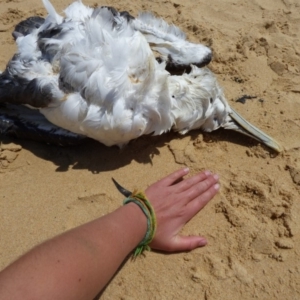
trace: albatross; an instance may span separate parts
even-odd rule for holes
[[[208,132],[221,128],[235,130],[252,137],[278,152],[283,151],[280,144],[241,117],[228,103],[213,73],[206,66],[212,58],[212,51],[206,46],[189,42],[182,30],[149,13],[141,13],[135,18],[127,12],[119,12],[111,7],[89,8],[80,1],[74,2],[64,10],[64,16],[59,15],[48,0],[42,0],[49,15],[45,19],[40,17],[32,17],[18,24],[13,33],[17,46],[17,51],[0,75],[0,105],[28,106],[32,111],[41,113],[52,124],[78,135],[92,138],[108,146],[116,145],[122,147],[132,140],[144,135],[159,135],[172,130],[184,134],[191,130],[198,129]],[[2,129],[11,127],[9,121],[1,120]],[[21,112],[19,118],[25,117]],[[47,127],[45,122],[42,127]]]

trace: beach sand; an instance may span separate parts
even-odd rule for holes
[[[37,244],[78,225],[108,213],[122,204],[122,197],[112,184],[111,176],[131,191],[135,188],[145,189],[148,185],[175,170],[185,166],[189,167],[192,174],[208,168],[221,176],[221,191],[191,222],[186,225],[182,233],[186,235],[200,234],[208,238],[209,245],[190,252],[170,255],[150,252],[134,261],[128,260],[115,276],[102,295],[102,299],[232,299],[300,299],[300,153],[300,4],[298,0],[199,0],[131,1],[125,0],[94,3],[86,0],[87,5],[108,5],[135,15],[140,11],[151,11],[184,30],[189,40],[206,44],[213,49],[214,55],[210,68],[215,72],[230,104],[248,120],[280,142],[286,150],[278,155],[250,139],[233,132],[220,130],[211,134],[194,131],[184,136],[174,133],[170,133],[157,137],[144,137],[132,142],[121,151],[116,147],[108,148],[93,140],[79,146],[63,148],[24,140],[4,139],[0,143],[0,270]],[[0,67],[2,71],[16,49],[11,33],[16,24],[29,16],[46,14],[41,1],[0,0]],[[54,0],[53,3],[59,13],[71,2]],[[234,101],[243,95],[257,96],[243,104]]]

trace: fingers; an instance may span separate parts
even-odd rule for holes
[[[194,200],[196,198],[200,196],[202,197],[203,192],[204,193],[219,181],[219,176],[216,174],[211,174],[203,180],[193,185],[187,190],[184,193],[184,194],[188,201]]]
[[[192,201],[187,204],[186,209],[186,222],[187,222],[197,214],[210,200],[214,198],[214,197],[218,192],[220,188],[220,187],[219,183],[214,183],[216,184],[211,185],[206,191],[202,193]]]
[[[212,175],[210,171],[205,171],[184,180],[176,185],[176,189],[177,187],[179,193],[188,189],[199,182],[204,181],[208,176]],[[159,184],[165,186],[170,186],[189,173],[189,169],[188,168],[184,168],[174,172],[166,177],[157,182]]]
[[[170,252],[175,252],[190,251],[196,248],[205,246],[207,244],[207,240],[203,237],[199,236],[176,236],[168,246],[168,248],[164,250]]]
[[[177,192],[183,192],[191,188],[192,187],[208,178],[211,174],[211,172],[209,171],[204,171],[189,178],[184,180],[181,182],[177,184]]]
[[[188,168],[184,168],[176,171],[164,178],[157,182],[160,184],[164,186],[170,186],[178,180],[189,173],[189,169]]]

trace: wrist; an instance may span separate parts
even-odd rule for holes
[[[131,229],[129,233],[131,238],[133,242],[133,248],[134,248],[142,241],[145,236],[147,232],[147,218],[146,216],[139,206],[134,203],[128,203],[120,208],[124,213],[126,216],[126,221],[130,227]]]
[[[153,239],[155,234],[157,225],[156,223],[156,219],[155,212],[151,204],[144,193],[145,192],[139,191],[135,191],[137,192],[132,193],[129,197],[125,199],[123,203],[125,204],[132,203],[136,204],[141,210],[143,212],[147,219],[147,231],[142,241],[139,243],[134,252],[133,257],[135,257],[141,254],[146,250],[150,251],[151,249],[149,245]]]

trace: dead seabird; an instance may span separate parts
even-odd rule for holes
[[[210,62],[211,50],[203,45],[188,42],[180,29],[148,13],[142,13],[136,19],[126,12],[119,12],[109,7],[90,8],[78,1],[71,4],[65,11],[65,17],[59,16],[48,0],[42,0],[48,12],[46,19],[32,18],[20,23],[13,34],[16,39],[18,50],[8,64],[5,71],[0,75],[0,101],[15,104],[23,104],[38,110],[53,124],[77,134],[95,139],[108,146],[114,145],[123,146],[133,139],[146,134],[159,135],[172,129],[183,134],[195,128],[210,132],[221,127],[239,131],[252,137],[279,152],[283,149],[277,142],[246,121],[230,107],[213,73],[208,68],[200,67]],[[172,69],[181,70],[190,70],[179,75],[172,74]]]

